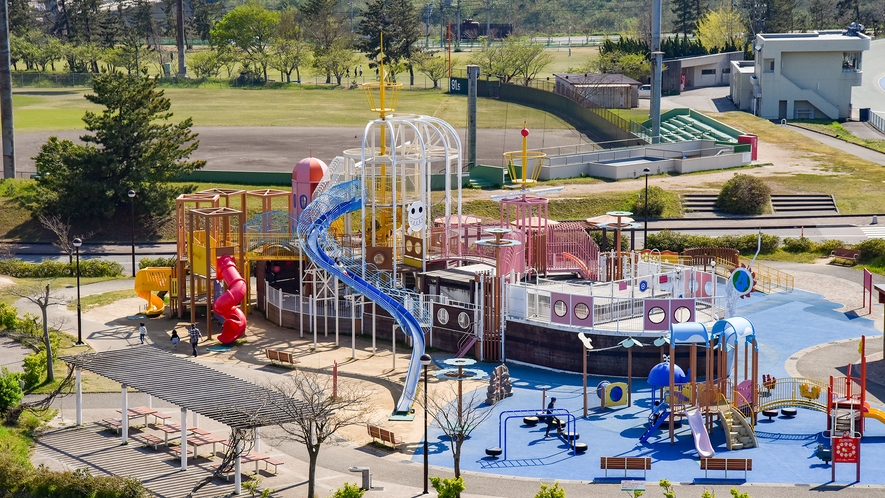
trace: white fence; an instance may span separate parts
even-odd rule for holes
[[[881,111],[871,111],[869,123],[878,130],[883,133],[885,133],[885,112]]]

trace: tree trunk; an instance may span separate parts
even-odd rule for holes
[[[47,319],[47,311],[49,295],[49,286],[47,285],[46,289],[45,300],[40,306],[42,314],[43,324],[44,341],[46,349],[47,365],[47,379],[50,383],[54,381],[53,360],[53,354],[49,335]]]
[[[308,488],[307,497],[315,497],[316,472],[316,468],[318,457],[318,451],[315,452],[311,450],[310,445],[308,445],[309,463]]]
[[[264,64],[262,68],[263,70],[263,74],[265,83],[269,82],[268,81],[268,77],[267,66],[265,65]]]
[[[336,80],[338,86],[341,86],[341,81],[342,77],[339,75],[337,75],[335,76]]]
[[[413,66],[410,63],[408,67],[410,78],[410,86],[414,86],[414,80],[415,78]]]
[[[10,68],[10,41],[7,4],[5,2],[0,11],[0,128],[2,128],[2,149],[3,179],[14,179],[16,175],[16,166],[14,148],[14,120],[12,100],[12,82]]]
[[[296,74],[296,78],[299,83],[301,83],[300,68],[295,67]]]

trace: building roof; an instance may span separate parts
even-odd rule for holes
[[[576,85],[642,85],[639,81],[620,74],[588,73],[576,74],[570,73],[568,74],[553,74],[557,79],[566,80],[571,84]]]
[[[294,422],[296,414],[275,403],[266,402],[279,394],[271,390],[221,372],[185,358],[171,354],[154,347],[135,347],[125,349],[65,356],[61,360],[192,411],[196,412],[235,429],[245,429]],[[306,404],[300,401],[294,400],[282,405],[295,411]]]

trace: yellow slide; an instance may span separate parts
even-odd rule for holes
[[[885,424],[885,411],[877,408],[869,407],[864,411],[863,415],[864,417],[873,418]]]
[[[152,317],[161,315],[165,309],[165,305],[162,298],[152,292],[170,292],[170,286],[172,269],[167,267],[155,267],[139,270],[136,276],[134,288],[137,295],[149,303],[145,314]]]

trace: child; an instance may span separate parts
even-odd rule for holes
[[[177,332],[177,329],[173,329],[171,337],[171,342],[174,350],[175,349],[176,349],[179,342],[180,342],[180,338]]]
[[[146,335],[146,327],[144,323],[140,323],[139,329],[139,333],[140,339],[141,344],[144,344]]]

